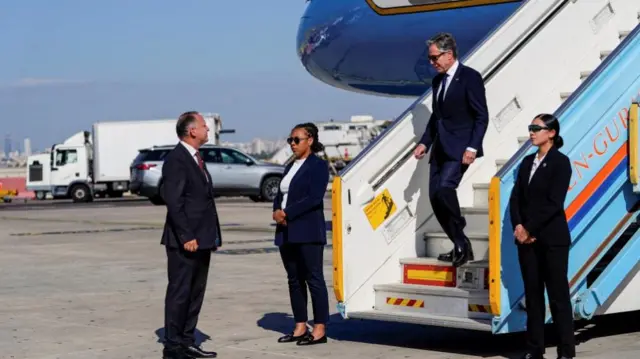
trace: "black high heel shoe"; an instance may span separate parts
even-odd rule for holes
[[[312,345],[321,344],[327,343],[327,339],[326,334],[320,338],[314,340],[313,334],[309,333],[297,342],[297,345],[302,346]]]
[[[298,341],[306,337],[309,333],[308,331],[299,336],[294,336],[293,333],[280,337],[278,340],[279,343],[289,343]]]

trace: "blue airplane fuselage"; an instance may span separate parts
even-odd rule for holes
[[[438,32],[448,32],[453,34],[457,42],[460,59],[517,9],[523,2],[518,1],[452,9],[387,15],[377,13],[367,0],[310,0],[300,22],[297,37],[297,49],[300,60],[309,73],[323,82],[346,90],[387,96],[415,97],[424,93],[429,87],[435,71],[428,62],[426,40]]]

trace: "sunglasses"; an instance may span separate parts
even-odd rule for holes
[[[300,142],[301,141],[307,139],[307,137],[303,138],[297,137],[290,137],[286,140],[288,144],[296,143],[294,144],[298,145]]]
[[[437,61],[440,57],[447,53],[448,52],[442,52],[437,55],[431,55],[427,56],[429,60],[433,62]]]
[[[542,130],[548,130],[549,128],[545,126],[535,125],[529,125],[528,128],[529,132],[534,132],[534,133],[538,132]]]

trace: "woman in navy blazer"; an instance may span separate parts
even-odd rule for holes
[[[328,163],[314,154],[325,149],[318,139],[318,129],[313,123],[295,125],[288,140],[296,160],[287,166],[273,205],[273,219],[277,222],[275,243],[279,248],[284,267],[287,273],[291,305],[296,324],[293,332],[280,338],[277,342],[284,343],[297,342],[298,345],[313,345],[327,342],[325,328],[329,316],[328,295],[323,273],[323,253],[326,242],[326,226],[324,212],[324,199],[329,179]],[[314,319],[313,331],[309,333],[307,329],[307,285],[311,294]]]

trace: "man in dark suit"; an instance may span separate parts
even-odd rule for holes
[[[418,159],[422,159],[430,148],[430,169],[429,196],[435,216],[445,232],[454,244],[453,250],[438,257],[439,260],[452,262],[456,267],[474,259],[470,241],[463,231],[466,224],[460,210],[456,190],[465,172],[475,159],[483,156],[482,142],[488,125],[488,115],[483,78],[477,71],[460,63],[457,58],[457,50],[455,40],[451,34],[443,33],[435,36],[427,42],[429,54],[428,58],[438,73],[432,81],[432,113],[425,131],[418,145],[414,151],[414,156]]]
[[[168,359],[181,358],[215,358],[217,353],[205,351],[195,343],[195,330],[204,297],[211,255],[221,244],[221,233],[211,183],[211,177],[206,168],[199,152],[199,148],[208,141],[208,128],[202,116],[196,112],[185,112],[177,121],[176,129],[180,142],[166,157],[163,165],[161,192],[167,207],[167,214],[161,242],[166,246],[168,265],[168,284],[165,301],[165,339],[163,357]]]

